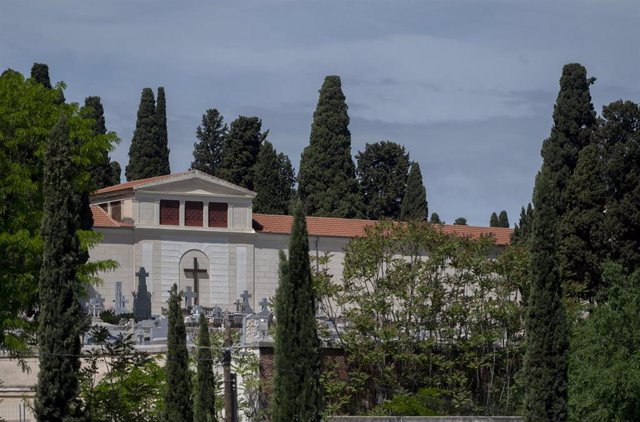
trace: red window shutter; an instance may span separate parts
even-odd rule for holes
[[[111,202],[111,218],[117,221],[121,221],[121,203],[122,202],[119,201],[115,202]]]
[[[208,214],[209,227],[227,228],[227,219],[228,203],[220,203],[210,202],[209,205],[209,216]]]
[[[201,227],[203,224],[203,202],[186,201],[185,206],[185,226],[192,226]]]
[[[179,225],[179,201],[167,200],[160,200],[160,225]]]

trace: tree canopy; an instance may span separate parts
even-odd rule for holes
[[[426,220],[428,215],[428,208],[426,196],[426,190],[423,181],[419,164],[416,162],[412,162],[407,179],[404,197],[403,197],[400,215],[400,219],[403,221],[410,221],[414,220],[421,221]]]
[[[220,112],[216,108],[206,110],[202,117],[202,121],[196,130],[196,137],[198,140],[194,145],[194,149],[193,153],[194,159],[191,164],[191,168],[199,170],[214,176],[217,176],[223,160],[223,150],[228,129]]]
[[[257,161],[261,146],[268,134],[268,131],[262,133],[262,121],[257,117],[252,117],[240,116],[232,122],[224,144],[222,161],[217,176],[227,181],[241,186],[250,190],[254,190],[254,167]]]
[[[289,159],[285,154],[277,152],[269,141],[265,141],[262,145],[254,168],[254,188],[257,193],[257,195],[253,202],[253,210],[258,213],[273,214],[289,214],[290,203],[294,195],[294,191],[295,177],[292,165]]]

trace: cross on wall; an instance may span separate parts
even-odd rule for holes
[[[208,270],[199,268],[198,260],[195,256],[192,261],[194,261],[192,269],[184,268],[185,275],[193,278],[194,290],[193,294],[195,294],[194,299],[194,305],[198,305],[199,303],[198,297],[199,293],[199,288],[200,274],[206,275]]]

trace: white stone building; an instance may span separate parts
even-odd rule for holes
[[[197,304],[206,307],[218,306],[229,311],[245,289],[250,293],[250,305],[257,310],[260,299],[274,296],[278,280],[278,250],[287,250],[292,220],[291,216],[256,214],[252,212],[252,201],[256,193],[198,171],[180,173],[125,183],[96,191],[91,198],[95,230],[103,234],[103,241],[89,252],[92,260],[113,259],[119,263],[118,269],[100,274],[104,283],[89,294],[100,293],[105,300],[105,309],[114,306],[116,282],[121,282],[123,295],[128,299],[127,306],[131,309],[133,292],[137,289],[137,273],[142,266],[147,274],[147,288],[152,294],[152,312],[157,315],[165,307],[171,286],[176,282],[180,290],[197,292]],[[351,238],[363,235],[365,228],[376,221],[333,218],[307,217],[311,254],[321,255],[328,251],[332,257],[328,269],[338,281],[342,274],[343,249]],[[510,229],[457,226],[444,226],[444,230],[472,236],[493,233],[499,246],[509,242]]]

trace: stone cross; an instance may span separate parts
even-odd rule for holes
[[[97,293],[95,297],[90,299],[89,303],[89,307],[91,311],[93,316],[95,317],[99,316],[100,311],[104,310],[104,298],[101,297],[101,294]]]
[[[186,304],[186,308],[190,308],[192,305],[191,306],[191,301],[192,299],[197,297],[197,293],[192,291],[191,286],[187,286],[184,292],[182,292],[182,295],[185,299]]]
[[[200,269],[199,266],[198,261],[196,257],[193,258],[194,263],[192,269],[184,269],[185,274],[192,277],[194,281],[193,280],[194,286],[194,292],[196,296],[194,298],[194,304],[197,305],[199,304],[198,300],[199,286],[199,275],[208,273],[206,269]]]
[[[261,307],[261,312],[268,312],[268,300],[265,298],[263,298],[259,303],[259,304]]]
[[[115,301],[114,311],[115,315],[120,315],[127,312],[126,305],[129,301],[123,296],[122,291],[122,282],[118,281],[116,283],[115,290],[116,288],[115,298],[114,303]]]
[[[252,298],[251,294],[249,294],[247,290],[243,290],[245,291],[239,296],[243,299],[242,306],[242,312],[245,314],[249,314],[254,313],[249,303],[249,298]]]
[[[146,272],[144,267],[140,267],[139,271],[134,274],[139,278],[138,285],[138,292],[133,293],[134,299],[134,304],[133,309],[135,318],[139,321],[146,320],[151,318],[151,294],[148,292],[146,278],[150,274]]]

